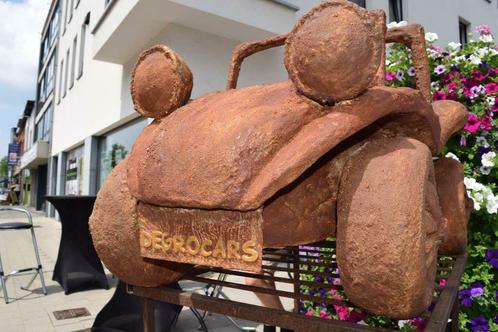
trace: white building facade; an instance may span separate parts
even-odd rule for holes
[[[224,90],[232,49],[239,43],[289,32],[298,18],[321,1],[315,0],[61,0],[61,14],[59,49],[57,63],[57,84],[54,97],[53,126],[50,159],[54,167],[49,167],[48,188],[50,194],[94,195],[112,168],[129,154],[134,140],[149,121],[134,112],[129,90],[131,71],[140,52],[154,44],[165,44],[180,54],[186,61],[193,73],[194,83],[192,99],[211,91]],[[439,33],[441,44],[460,40],[463,26],[467,35],[477,25],[485,23],[498,32],[498,0],[354,0],[359,4],[368,8],[383,8],[388,14],[388,21],[406,20],[410,23],[422,23],[428,31]],[[283,64],[283,50],[278,48],[253,55],[244,61],[238,86],[246,86],[283,80],[288,77]]]

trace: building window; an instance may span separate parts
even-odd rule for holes
[[[45,88],[46,90],[45,95],[47,96],[51,94],[53,92],[54,88],[54,82],[55,58],[56,57],[52,56],[47,65],[44,76],[45,76]]]
[[[84,61],[85,55],[85,46],[87,30],[89,25],[90,19],[90,13],[88,13],[83,24],[82,24],[80,36],[79,64],[78,69],[78,75],[77,77],[78,79],[82,76],[83,72]]]
[[[67,0],[68,12],[69,10],[68,24],[71,20],[73,15],[74,4],[74,0]]]
[[[68,10],[69,0],[65,0],[64,5],[63,25],[63,34],[66,30],[68,17]]]
[[[100,188],[105,179],[116,165],[128,156],[135,140],[147,125],[148,121],[144,118],[140,118],[124,126],[114,130],[100,137],[98,143],[98,163],[97,186]]]
[[[389,19],[392,23],[392,21],[398,22],[403,21],[404,17],[403,16],[403,9],[402,0],[389,0]]]
[[[49,106],[45,112],[36,124],[35,129],[36,141],[48,141],[50,136],[52,109],[51,111],[52,106]]]
[[[45,78],[46,77],[42,76],[40,81],[38,85],[38,102],[37,111],[41,109],[46,99],[46,97],[45,90],[46,92],[45,85]]]
[[[469,28],[470,24],[466,21],[462,19],[460,19],[459,22],[459,34],[460,42],[463,46],[464,45],[468,43],[468,38]]]
[[[58,91],[58,102],[59,104],[62,96],[63,79],[64,65],[64,60],[62,60],[60,66],[59,74]]]
[[[67,95],[66,94],[68,89],[68,80],[69,62],[70,50],[68,49],[66,53],[66,63],[64,75],[64,84],[63,97]]]
[[[70,151],[66,154],[65,177],[65,195],[83,195],[83,165],[84,161],[83,157],[84,153],[84,145]]]
[[[59,15],[60,17],[59,9],[59,5],[54,11],[54,13],[51,20],[49,28],[49,42],[50,48],[52,47],[55,41],[58,34],[59,24]]]
[[[352,2],[362,7],[366,8],[366,0],[349,0]]]
[[[70,83],[69,88],[72,88],[74,84],[75,73],[75,69],[76,65],[75,66],[76,60],[76,54],[77,40],[77,36],[76,36],[73,41],[72,52],[71,68],[70,77]]]

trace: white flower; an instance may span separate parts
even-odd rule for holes
[[[485,186],[480,183],[479,183],[473,178],[464,177],[464,183],[467,189],[469,189],[475,191],[481,191],[484,187]]]
[[[494,167],[495,165],[496,152],[491,151],[482,155],[481,160],[482,166],[489,167]]]
[[[401,330],[409,321],[410,320],[399,320],[398,322],[398,326]]]
[[[397,28],[402,27],[407,25],[409,23],[406,21],[402,21],[398,22],[394,21],[387,24],[387,28],[389,29],[393,28]]]
[[[489,106],[494,106],[495,104],[495,97],[489,96],[485,98],[487,99],[486,100]]]
[[[479,211],[481,206],[480,205],[478,201],[473,197],[471,196],[473,195],[467,195],[472,199],[474,206],[474,210]]]
[[[484,136],[477,136],[476,139],[476,143],[486,148],[489,147],[489,144],[487,140]],[[493,99],[494,101],[494,98]]]
[[[446,158],[450,158],[454,159],[458,161],[460,161],[458,157],[454,154],[450,152],[448,152],[445,156]]]
[[[496,49],[492,48],[490,49],[489,50],[489,54],[491,54],[491,56],[495,56],[498,55],[498,51]]]
[[[498,197],[493,197],[489,199],[488,198],[486,205],[487,212],[490,214],[496,214],[498,211]]]
[[[439,39],[437,34],[435,33],[434,33],[429,32],[425,34],[425,40],[430,43],[432,43],[438,40]]]
[[[492,167],[488,167],[482,166],[479,169],[480,173],[484,175],[489,175],[492,169]]]
[[[492,191],[489,187],[484,187],[482,190],[483,199],[487,201],[488,201],[494,198],[495,197]]]
[[[454,51],[458,50],[461,46],[461,43],[450,42],[448,45],[449,48]]]
[[[485,57],[488,53],[489,55],[489,48],[481,48],[476,51],[476,54],[481,58]]]
[[[479,192],[475,192],[473,195],[474,199],[479,203],[482,203],[484,199],[484,195],[483,194]]]
[[[476,65],[480,65],[482,62],[481,58],[473,54],[469,57],[470,62]]]
[[[453,59],[458,63],[464,62],[466,60],[465,56],[458,56]]]
[[[484,34],[486,35],[481,35],[479,38],[480,41],[485,42],[493,42],[493,38],[492,35],[488,34]]]

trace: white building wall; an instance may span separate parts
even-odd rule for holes
[[[61,35],[59,43],[59,53],[57,77],[58,78],[55,93],[55,102],[51,156],[57,156],[59,152],[67,150],[83,143],[86,137],[113,123],[119,119],[121,96],[120,84],[122,73],[122,66],[106,62],[92,60],[92,39],[91,30],[103,10],[104,1],[86,1],[81,0],[78,6],[73,12],[73,17],[64,30],[64,22],[61,22]],[[70,51],[69,64],[71,69],[72,64],[73,40],[77,35],[77,42],[74,86],[70,89],[68,84],[67,93],[63,98],[64,79],[60,79],[61,75],[60,71],[65,70],[68,63],[66,56],[68,48]],[[86,32],[83,71],[82,76],[78,79],[78,70],[81,42],[81,28],[86,17],[90,11],[90,25]],[[62,0],[62,21],[66,18],[66,6],[76,0]],[[60,65],[62,60],[64,60],[64,69]],[[64,72],[62,77],[66,77]],[[59,94],[61,94],[59,103]]]
[[[438,44],[445,47],[450,41],[459,42],[459,20],[462,19],[470,24],[469,28],[469,32],[473,32],[476,26],[483,24],[489,25],[493,32],[498,35],[498,0],[402,0],[404,20],[410,23],[417,23],[423,25],[426,32],[434,32],[438,34],[439,38]],[[387,18],[388,22],[392,21],[389,17],[389,0],[366,0],[368,9],[379,8],[385,10],[387,14]]]
[[[201,31],[173,24],[169,24],[155,37],[149,41],[147,47],[157,44],[164,44],[171,48],[181,55],[187,63],[192,72],[194,84],[191,99],[210,92],[224,90],[226,86],[229,65],[232,51],[240,42]],[[249,57],[243,62],[239,82],[239,87],[284,80],[288,77],[283,65],[283,51],[281,47],[273,50],[268,50]],[[132,70],[139,52],[124,65],[122,87],[122,117],[129,115],[133,110],[129,86],[131,79]]]

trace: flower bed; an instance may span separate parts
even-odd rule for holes
[[[476,29],[477,40],[471,40],[465,47],[457,43],[450,43],[443,49],[432,44],[438,39],[435,33],[426,33],[427,50],[431,73],[433,100],[456,100],[466,105],[470,113],[464,132],[450,141],[447,146],[444,155],[460,160],[464,166],[466,188],[474,203],[474,212],[469,223],[468,265],[462,278],[459,299],[461,304],[460,319],[460,329],[464,331],[498,331],[498,177],[498,135],[497,124],[493,117],[498,111],[498,50],[494,39],[488,27],[484,25]],[[415,328],[423,331],[424,321],[421,317],[406,321],[395,321],[385,318],[365,315],[356,311],[351,312],[335,307],[314,307],[312,303],[303,303],[301,308],[304,314],[326,318],[333,318],[355,322],[362,321],[369,325],[407,330]],[[412,65],[410,52],[405,46],[394,44],[390,46],[386,61],[387,70],[386,79],[389,85],[397,87],[404,86],[415,87],[415,71]],[[321,290],[305,287],[302,291],[313,295],[320,291],[322,296],[333,297],[343,296],[339,292],[325,293]],[[406,24],[401,22],[390,26]]]

